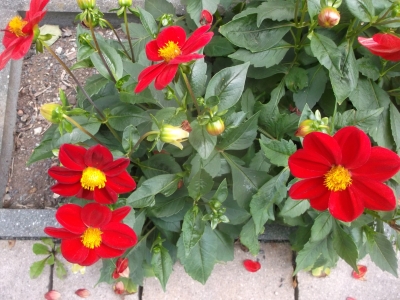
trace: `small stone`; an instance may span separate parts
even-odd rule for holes
[[[21,115],[22,117],[24,113],[23,110],[18,110],[17,115],[21,117]]]
[[[22,116],[21,119],[22,122],[26,122],[29,117],[30,116],[26,114]]]
[[[63,49],[61,48],[63,47],[58,47],[58,49],[57,47],[55,51],[57,55],[60,55],[61,54]]]
[[[34,187],[30,189],[29,192],[31,194],[35,193],[37,190],[37,189],[38,188]]]
[[[42,127],[36,127],[38,128],[34,128],[33,132],[34,130],[34,135],[38,135],[41,134],[41,133],[43,129]]]
[[[67,88],[67,86],[65,85],[61,85],[60,87],[64,92]]]

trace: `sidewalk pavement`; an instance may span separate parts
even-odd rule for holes
[[[351,277],[351,268],[341,260],[337,268],[333,269],[330,277],[320,278],[315,278],[307,272],[299,272],[298,277],[298,285],[296,290],[292,275],[293,270],[292,261],[292,252],[288,243],[280,243],[270,242],[261,244],[261,250],[256,258],[236,247],[234,261],[216,265],[207,283],[203,285],[191,279],[184,271],[183,267],[177,263],[167,285],[167,292],[163,291],[157,279],[149,278],[144,281],[142,300],[207,300],[211,299],[220,300],[249,300],[253,299],[268,300],[346,300],[347,296],[359,300],[400,300],[400,279],[378,269],[367,257],[360,262],[368,267],[365,281],[357,280]],[[32,247],[36,241],[30,240],[18,240],[14,241],[0,240],[0,265],[3,276],[0,277],[0,299],[14,300],[27,299],[44,299],[44,295],[48,290],[51,279],[53,283],[53,288],[61,293],[61,299],[71,300],[80,299],[74,292],[79,289],[86,288],[92,293],[88,299],[111,300],[139,300],[138,294],[123,297],[115,294],[110,285],[103,283],[95,286],[100,274],[101,262],[86,268],[85,274],[72,274],[69,264],[66,264],[68,273],[66,279],[61,280],[54,276],[50,279],[50,270],[48,266],[38,279],[29,279],[29,266],[41,258],[33,254]],[[258,259],[261,264],[261,269],[255,273],[251,273],[245,270],[242,263],[244,259]]]

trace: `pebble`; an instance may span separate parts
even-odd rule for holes
[[[21,115],[22,117],[24,113],[23,110],[18,110],[17,113],[17,115],[21,117]]]
[[[58,49],[57,47],[55,51],[57,55],[60,55],[62,52],[63,48],[62,47],[58,47]]]
[[[34,129],[33,132],[34,130],[34,135],[38,135],[42,132],[43,128],[41,127],[36,127],[38,128],[34,128]]]
[[[67,86],[63,85],[61,85],[60,88],[65,91],[67,88]]]
[[[29,117],[30,116],[26,114],[22,116],[21,119],[22,122],[26,122]]]

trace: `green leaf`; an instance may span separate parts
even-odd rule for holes
[[[297,108],[302,111],[306,103],[311,108],[315,107],[314,106],[320,99],[325,90],[326,83],[328,78],[324,69],[321,65],[319,65],[306,70],[308,78],[309,83],[307,87],[301,90],[300,90],[293,94],[293,99],[295,103]]]
[[[30,157],[27,163],[28,167],[31,164],[40,160],[53,157],[54,155],[52,151],[53,150],[52,141],[55,133],[58,129],[58,125],[52,125],[45,133],[43,136],[41,143],[36,147]]]
[[[252,255],[256,255],[258,254],[260,249],[260,245],[258,239],[258,235],[260,234],[256,231],[255,226],[253,219],[250,219],[243,227],[241,231],[239,236],[240,238],[240,243],[246,246],[249,250]]]
[[[50,248],[54,248],[54,242],[52,238],[41,238],[40,240],[46,245],[50,246]]]
[[[154,206],[149,209],[150,214],[158,218],[162,218],[169,217],[178,213],[182,210],[188,198],[187,191],[183,190],[180,190],[168,197],[161,195],[157,195],[155,200],[156,202]]]
[[[253,115],[254,113],[254,106],[256,101],[253,93],[251,89],[249,88],[247,88],[243,93],[240,100],[241,104],[241,107],[242,111],[246,113],[247,117],[249,117]]]
[[[91,97],[101,92],[110,81],[110,80],[106,78],[99,74],[95,74],[95,75],[89,77],[86,81],[84,88],[88,95]],[[86,99],[81,90],[79,88],[78,91],[78,102],[80,103],[84,100]]]
[[[354,270],[358,270],[357,267],[358,251],[356,245],[353,240],[351,236],[344,231],[338,223],[339,222],[335,221],[333,229],[333,247],[336,251],[338,255],[348,263]]]
[[[206,159],[202,159],[199,154],[195,155],[191,162],[191,170],[190,179],[202,168],[213,177],[213,178],[217,176],[221,170],[221,157],[219,152],[217,151],[213,151],[210,156]]]
[[[113,77],[117,81],[122,77],[123,73],[123,66],[121,57],[115,49],[107,43],[103,41],[99,40],[98,42],[102,52],[102,54],[113,76],[111,77],[98,53],[97,52],[90,54],[90,58],[93,64],[97,70],[101,75],[109,80],[113,81]]]
[[[42,273],[47,261],[48,257],[44,259],[33,263],[30,267],[30,278],[33,279],[38,278]]]
[[[213,57],[226,56],[234,52],[235,52],[235,50],[230,42],[225,38],[221,36],[214,36],[212,40],[205,46],[204,50],[204,54],[207,56]]]
[[[214,230],[212,230],[212,232],[215,236],[216,243],[216,247],[218,250],[216,253],[216,260],[225,262],[234,260],[234,242],[233,238],[217,229]]]
[[[218,110],[221,111],[225,110],[235,105],[239,100],[244,88],[244,82],[245,84],[247,70],[249,66],[249,62],[244,64],[238,65],[231,67],[226,68],[220,71],[213,76],[209,82],[206,90],[205,99],[206,99],[212,96],[216,96],[221,100],[218,106]]]
[[[394,140],[396,144],[396,151],[399,150],[400,146],[400,114],[398,110],[394,104],[392,103],[391,103],[389,108],[390,116],[390,120],[391,130],[393,137]]]
[[[319,214],[317,218],[315,220],[313,225],[311,229],[311,236],[310,241],[314,241],[313,242],[322,240],[326,238],[328,234],[332,231],[333,225],[333,219],[329,212],[326,211]]]
[[[162,287],[165,292],[166,288],[166,285],[168,281],[169,277],[172,272],[173,261],[172,260],[170,254],[169,254],[167,249],[161,246],[158,247],[157,250],[153,251],[151,262],[152,268],[156,278],[159,280]]]
[[[124,150],[128,153],[132,150],[133,146],[137,143],[140,138],[140,135],[136,127],[132,125],[130,125],[126,127],[123,132],[122,142],[122,146]]]
[[[155,177],[156,176],[166,174],[175,174],[181,172],[182,170],[180,166],[172,156],[168,154],[164,154],[160,153],[151,157],[146,161],[141,162],[139,166],[147,178]]]
[[[121,131],[125,130],[125,128],[131,125],[136,126],[142,123],[150,120],[147,114],[145,114],[143,110],[131,104],[126,103],[122,103],[111,110],[111,113],[108,119],[109,124],[115,129]]]
[[[282,139],[281,141],[276,140],[272,140],[268,138],[263,135],[261,135],[260,145],[263,152],[266,157],[270,160],[272,164],[279,166],[286,167],[288,164],[288,160],[290,156],[297,150],[296,146],[291,140],[287,141]]]
[[[215,199],[222,203],[223,202],[225,201],[228,196],[228,189],[226,179],[225,177],[224,179],[220,184],[217,190],[214,194],[212,198],[213,199]]]
[[[281,208],[280,216],[285,217],[291,217],[291,218],[299,216],[305,212],[310,206],[309,201],[305,200],[301,201],[297,200],[294,200],[289,197],[285,202],[285,203],[282,209]]]
[[[55,260],[55,264],[56,276],[61,279],[63,279],[67,276],[67,272],[64,265],[60,260],[56,259]]]
[[[317,260],[321,255],[327,247],[326,239],[324,239],[319,241],[315,242],[308,241],[304,246],[298,253],[296,257],[296,268],[294,272],[294,275],[298,273],[300,270],[305,269],[312,267]]]
[[[182,228],[182,238],[185,251],[185,256],[188,256],[191,251],[195,245],[199,242],[204,232],[205,228],[205,223],[202,219],[203,215],[200,209],[196,206],[188,210],[184,217]]]
[[[390,102],[390,98],[388,94],[383,89],[370,79],[360,78],[358,81],[356,89],[350,94],[349,98],[352,103],[357,110],[365,110],[378,109],[382,107],[387,108]]]
[[[160,17],[164,14],[170,14],[175,15],[175,9],[173,5],[166,0],[147,0],[144,2],[144,6],[145,10],[152,14],[155,19],[157,19]]]
[[[371,128],[377,125],[378,120],[384,109],[385,108],[377,108],[379,109],[363,110],[349,110],[342,113],[337,113],[335,120],[335,128],[341,128],[347,126],[359,126],[362,130],[367,131]]]
[[[321,7],[320,0],[307,0],[307,4],[308,12],[310,16],[310,19],[312,19],[317,15],[318,15],[321,9]]]
[[[149,206],[153,206],[155,203],[155,194],[161,193],[167,196],[172,195],[177,188],[177,182],[181,179],[175,175],[171,174],[164,174],[166,175],[161,175],[145,180],[140,187],[135,190],[126,200],[127,204],[134,208],[143,208]]]
[[[359,19],[364,22],[369,22],[373,21],[375,14],[374,6],[372,0],[346,0],[346,4],[349,10],[353,15]]]
[[[387,239],[385,235],[380,233],[376,232],[367,241],[368,252],[369,252],[371,259],[379,268],[392,274],[398,278],[397,270],[398,264],[395,251],[394,251],[392,243]]]
[[[200,126],[196,120],[191,123],[192,132],[189,136],[189,142],[198,153],[202,159],[207,159],[211,154],[214,150],[214,148],[217,142],[217,138],[216,136],[212,136],[206,131],[205,126]]]
[[[77,144],[85,141],[91,139],[91,137],[82,131],[78,128],[74,128],[71,133],[64,133],[57,141],[57,145],[60,145],[66,143]],[[96,118],[88,118],[84,116],[76,116],[70,118],[72,118],[73,119],[91,134],[94,135],[99,131],[101,124],[101,122]]]
[[[257,124],[258,120],[259,112],[255,114],[245,122],[237,127],[229,130],[223,137],[217,147],[222,150],[241,150],[246,149],[252,145],[254,140],[257,135],[257,128],[258,128]]]
[[[335,69],[340,73],[341,72],[340,65],[340,60],[341,56],[337,46],[331,39],[321,34],[314,32],[312,36],[310,45],[313,53],[320,63],[322,65],[328,70]]]
[[[269,220],[275,220],[274,211],[274,204],[280,203],[287,193],[286,183],[289,177],[290,173],[289,169],[285,168],[283,171],[265,183],[253,197],[250,203],[250,211],[253,217],[256,232],[261,234],[264,230],[264,224]]]
[[[308,79],[306,70],[298,67],[292,67],[284,78],[285,78],[285,83],[287,88],[294,93],[295,93],[307,87],[308,85]]]
[[[371,58],[365,57],[363,57],[357,60],[357,66],[360,73],[365,76],[374,81],[378,80],[380,76],[380,73],[378,67],[374,63]]]
[[[158,32],[158,27],[156,22],[154,18],[151,13],[148,12],[140,7],[138,7],[141,22],[144,27],[148,33],[152,36],[156,36]]]
[[[195,200],[201,199],[199,198],[213,189],[212,188],[214,183],[212,178],[204,169],[200,169],[199,172],[194,175],[191,180],[188,187],[189,195],[191,197]]]
[[[199,59],[194,62],[193,65],[191,72],[188,77],[189,77],[189,81],[191,85],[193,93],[197,97],[203,96],[205,92],[206,88],[207,74],[207,65],[204,61],[204,59]]]
[[[49,46],[53,45],[62,35],[62,32],[59,26],[60,25],[51,25],[45,24],[39,28],[40,32],[40,35],[44,36],[48,34],[52,35],[50,39],[45,41],[45,43]]]
[[[40,243],[36,243],[33,245],[33,249],[32,249],[34,254],[39,255],[43,254],[47,255],[51,253],[51,250],[45,245]]]
[[[145,49],[145,45],[152,39],[152,37],[141,24],[131,22],[127,24],[130,32],[130,36],[132,40],[132,44],[134,52],[135,59],[138,60],[139,54]],[[126,34],[125,24],[121,24],[121,28],[124,32]]]
[[[275,65],[279,64],[285,56],[289,49],[293,47],[293,46],[286,42],[282,40],[275,45],[266,50],[253,53],[249,50],[243,49],[239,49],[232,54],[228,55],[228,57],[241,61],[248,62],[255,67],[263,67],[268,68]]]
[[[289,24],[266,20],[259,27],[257,24],[257,14],[252,14],[235,19],[227,23],[219,28],[219,32],[229,40],[234,45],[244,48],[253,52],[258,52],[269,49],[279,43],[285,35],[290,29]]]
[[[263,20],[270,19],[276,21],[282,21],[284,20],[289,21],[293,19],[295,15],[295,1],[293,0],[281,1],[283,0],[268,0],[257,7],[258,12],[257,19],[257,26],[260,26]]]
[[[212,14],[214,14],[217,9],[219,2],[219,0],[186,0],[187,4],[187,5],[186,9],[192,19],[196,24],[198,26],[200,25],[200,21],[201,15],[202,10],[207,10]]]

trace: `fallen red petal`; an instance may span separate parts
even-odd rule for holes
[[[357,272],[353,270],[352,273],[352,277],[356,279],[363,280],[364,280],[364,277],[367,271],[367,267],[363,265],[357,265],[358,269],[359,272],[357,274]]]
[[[256,272],[261,268],[261,264],[257,261],[255,261],[247,259],[248,260],[244,260],[243,264],[246,270],[250,272]]]

